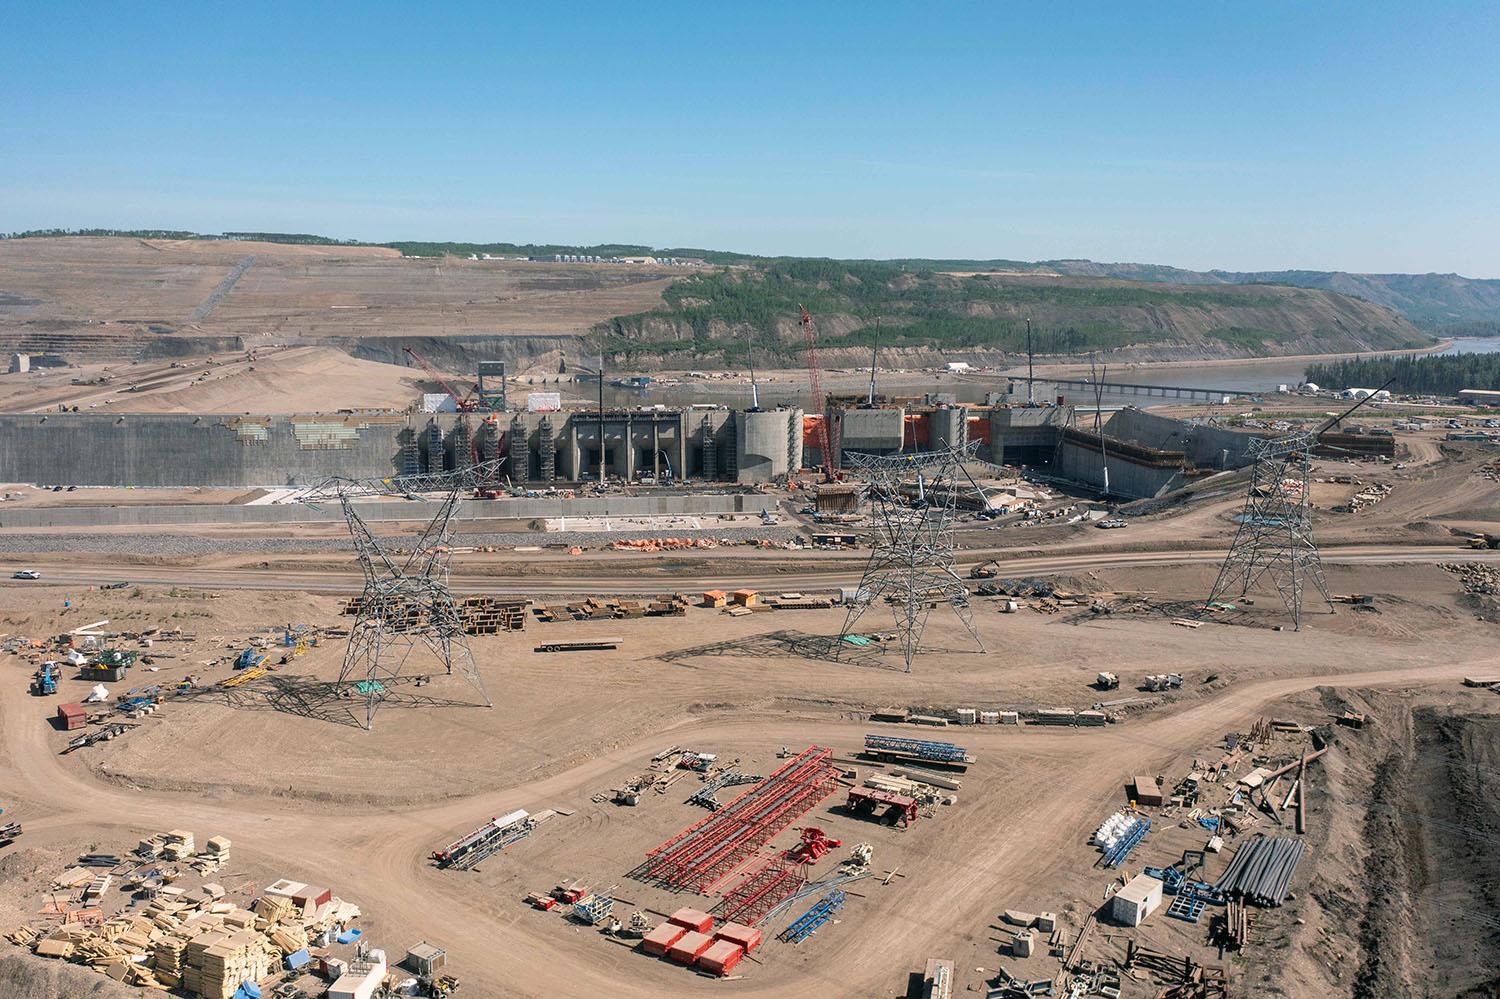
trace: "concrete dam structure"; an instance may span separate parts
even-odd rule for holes
[[[1071,406],[968,406],[912,402],[835,408],[819,417],[793,407],[742,411],[716,407],[579,410],[545,413],[424,414],[380,412],[281,416],[48,414],[0,414],[0,481],[53,486],[209,487],[281,487],[314,485],[332,476],[366,478],[458,469],[473,461],[505,460],[503,480],[527,488],[612,481],[770,483],[805,468],[821,467],[816,422],[827,419],[840,456],[855,451],[882,455],[977,442],[979,457],[993,463],[1034,467],[1057,479],[1127,498],[1151,497],[1208,473],[1246,466],[1251,435],[1125,409],[1110,416],[1101,435],[1076,427]]]

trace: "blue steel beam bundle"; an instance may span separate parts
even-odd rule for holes
[[[944,762],[967,762],[967,754],[964,748],[950,743],[879,735],[865,735],[865,745],[868,750],[898,752],[913,755],[921,758]]]
[[[846,899],[846,893],[839,889],[834,889],[817,902],[805,913],[792,922],[779,936],[782,941],[796,944],[807,938],[828,921],[837,910],[842,907]]]

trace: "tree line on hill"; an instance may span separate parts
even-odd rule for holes
[[[1392,392],[1406,394],[1426,394],[1452,396],[1464,389],[1500,390],[1500,353],[1471,353],[1434,356],[1395,356],[1345,359],[1309,365],[1305,370],[1306,380],[1321,387],[1339,390],[1358,387],[1371,388],[1384,384],[1388,379],[1395,378],[1389,387]]]

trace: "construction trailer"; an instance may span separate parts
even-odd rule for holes
[[[617,637],[604,637],[600,638],[573,640],[564,640],[545,642],[535,647],[534,651],[538,653],[559,653],[589,651],[608,651],[617,649],[624,639]]]

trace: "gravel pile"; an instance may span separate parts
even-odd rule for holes
[[[1471,594],[1500,595],[1500,569],[1483,563],[1465,562],[1463,563],[1440,563],[1441,568],[1458,576],[1465,592]]]
[[[213,538],[166,534],[48,534],[0,536],[0,553],[76,552],[173,556],[203,556],[219,554],[341,553],[353,551],[350,539],[244,538]],[[616,532],[559,532],[465,533],[454,538],[455,546],[487,546],[508,547],[546,545],[575,546],[588,550],[604,549],[617,540],[644,540],[663,537],[661,531],[620,531]],[[748,527],[711,530],[674,530],[670,536],[691,539],[706,538],[728,543],[751,543],[764,540],[782,544],[800,539],[797,529],[782,527]],[[387,542],[398,549],[411,543],[408,538],[391,537]]]

